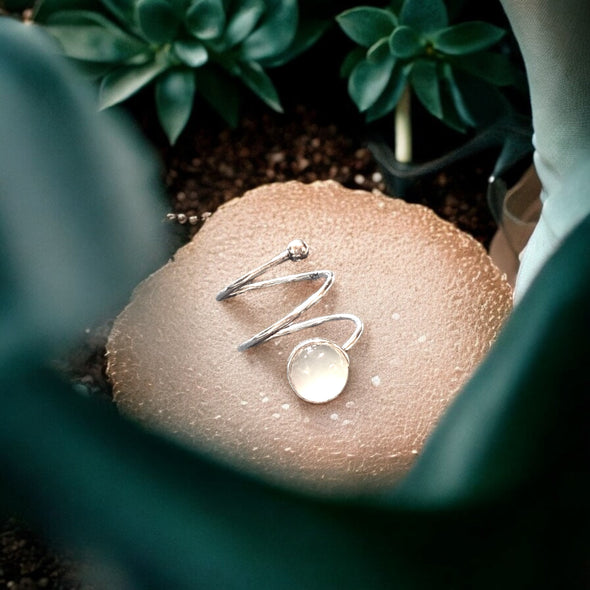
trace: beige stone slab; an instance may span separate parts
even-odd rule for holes
[[[189,244],[178,250],[173,260],[137,287],[134,298],[116,321],[108,343],[108,369],[119,408],[138,420],[228,464],[274,481],[322,492],[370,491],[397,482],[408,470],[446,407],[487,351],[511,308],[512,290],[479,243],[422,206],[361,191],[348,190],[331,181],[307,185],[291,182],[260,187],[218,209]],[[287,383],[286,362],[295,345],[306,338],[321,337],[341,343],[351,334],[348,322],[335,322],[271,341],[239,353],[236,346],[284,315],[318,288],[309,282],[277,286],[217,302],[214,297],[228,283],[277,254],[294,238],[305,239],[311,248],[308,259],[297,262],[288,261],[269,272],[267,278],[324,268],[335,272],[335,283],[327,295],[302,318],[335,313],[355,313],[366,326],[360,341],[350,350],[350,378],[341,396],[325,404],[310,404],[298,398]]]

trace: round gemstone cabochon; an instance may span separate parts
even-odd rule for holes
[[[348,355],[341,348],[331,341],[320,339],[310,339],[301,343],[294,349],[289,358],[287,370],[289,382],[295,393],[304,400],[313,403],[325,403],[338,397],[346,385],[348,379],[349,367]]]

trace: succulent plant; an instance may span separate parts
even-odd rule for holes
[[[283,64],[313,43],[322,32],[321,27],[298,28],[298,0],[42,0],[35,17],[59,42],[66,56],[72,58],[99,81],[99,106],[105,108],[120,103],[147,85],[154,83],[158,118],[171,143],[175,142],[190,118],[196,92],[200,93],[222,116],[231,126],[237,123],[240,89],[237,79],[274,110],[281,111],[280,97],[264,68]]]
[[[488,50],[506,35],[503,29],[486,22],[474,21],[450,25],[447,10],[443,0],[404,0],[383,8],[359,6],[339,14],[336,19],[342,29],[358,46],[347,56],[342,67],[342,74],[347,77],[349,94],[361,112],[365,112],[368,121],[379,119],[398,107],[397,120],[398,127],[408,124],[409,94],[410,88],[428,112],[452,128],[461,131],[487,124],[507,108],[507,102],[497,87],[513,84],[515,80],[515,69],[506,55]]]

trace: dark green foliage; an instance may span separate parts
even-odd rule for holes
[[[46,366],[56,348],[77,337],[84,326],[126,301],[130,286],[150,270],[159,238],[152,167],[140,144],[104,113],[94,113],[91,101],[33,28],[0,18],[0,136],[1,219],[0,310],[0,512],[18,512],[51,537],[78,551],[97,577],[95,587],[188,590],[248,589],[365,590],[575,588],[587,587],[590,463],[588,442],[590,287],[590,218],[566,240],[514,312],[492,350],[438,426],[415,467],[399,487],[370,498],[314,498],[282,490],[223,467],[144,430],[118,415],[113,408],[76,394]]]
[[[368,122],[382,117],[394,109],[407,83],[427,111],[451,127],[460,131],[489,124],[509,110],[507,102],[496,87],[514,84],[517,77],[515,68],[504,54],[488,51],[506,35],[504,30],[487,22],[475,21],[450,25],[444,0],[406,0],[397,7],[391,5],[383,9],[367,6],[353,8],[337,15],[337,21],[344,32],[363,49],[354,49],[346,59],[342,71],[349,79],[348,89],[351,97],[361,112],[365,112]],[[483,105],[479,97],[485,97]]]
[[[265,103],[277,111],[282,111],[277,91],[264,68],[284,64],[316,41],[325,28],[325,24],[318,22],[299,27],[297,0],[95,0],[42,0],[36,12],[36,19],[57,39],[66,55],[78,61],[85,71],[90,71],[100,81],[99,104],[102,109],[119,103],[154,82],[158,117],[171,143],[175,142],[190,118],[196,93],[202,94],[229,124],[234,124],[237,118],[238,100],[210,100],[228,76],[238,79]],[[235,85],[231,92],[240,92],[240,87]],[[214,88],[204,88],[207,83],[213,84]]]

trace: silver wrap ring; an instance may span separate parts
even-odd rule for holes
[[[357,316],[350,314],[334,314],[298,321],[299,317],[323,298],[334,283],[334,273],[329,270],[312,271],[255,282],[253,281],[272,268],[286,261],[298,261],[306,258],[309,254],[309,247],[303,240],[297,239],[290,242],[284,250],[267,262],[242,276],[230,284],[217,294],[216,301],[222,301],[252,290],[261,289],[291,282],[324,280],[319,289],[282,318],[239,345],[238,350],[243,351],[270,340],[332,321],[348,321],[354,323],[354,329],[350,337],[340,346],[332,341],[321,338],[311,338],[299,343],[290,354],[287,365],[287,375],[289,383],[296,395],[308,402],[318,404],[325,403],[334,399],[342,393],[348,380],[350,362],[347,352],[359,340],[364,328],[363,323]]]

